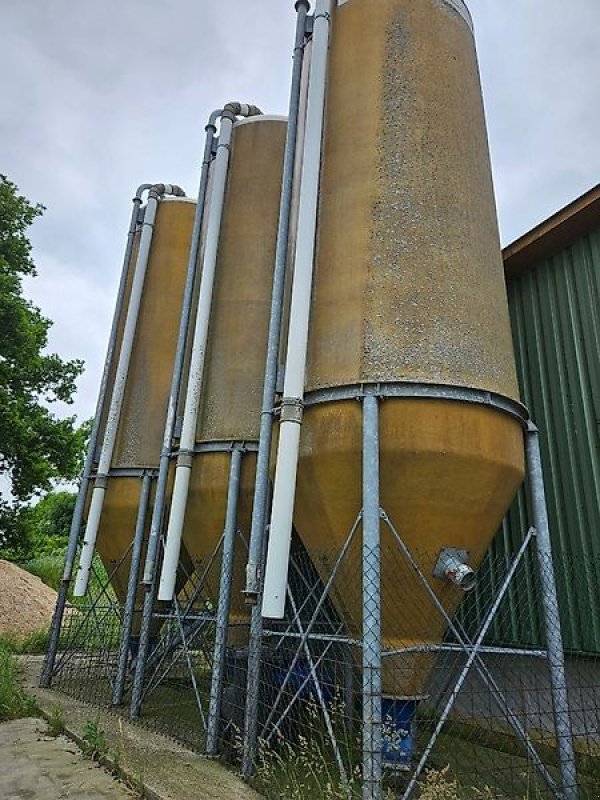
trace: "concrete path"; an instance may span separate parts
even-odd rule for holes
[[[61,708],[66,730],[71,738],[80,742],[86,722],[99,715],[99,724],[105,735],[109,750],[118,754],[118,762],[114,765],[119,775],[129,783],[143,788],[143,796],[151,800],[260,800],[260,796],[231,771],[217,761],[208,759],[189,750],[174,740],[136,724],[121,716],[74,699],[59,692],[38,688],[41,659],[29,656],[20,658],[26,688],[35,695],[42,712],[49,714],[57,705]],[[39,795],[39,800],[54,800],[53,795]],[[29,800],[38,800],[38,796],[22,795]],[[0,798],[4,799],[0,781]]]
[[[54,738],[46,735],[47,725],[43,720],[30,718],[0,723],[0,793],[3,800],[61,800],[65,798],[72,800],[130,800],[135,796],[105,770],[89,759],[85,758],[77,746],[63,736]]]

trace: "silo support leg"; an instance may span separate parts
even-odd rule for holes
[[[541,587],[554,718],[561,778],[563,800],[577,800],[578,796],[576,765],[570,716],[563,646],[556,583],[553,562],[538,431],[534,425],[530,422],[526,435],[526,452],[528,481],[532,508],[533,522],[536,531],[537,553],[540,571]]]
[[[382,688],[381,673],[382,659],[381,636],[381,587],[379,465],[379,429],[378,398],[373,395],[366,395],[363,402],[363,443],[362,466],[363,514],[362,563],[363,575],[363,800],[379,800],[382,796]]]
[[[221,569],[216,625],[211,688],[207,726],[206,745],[206,754],[213,756],[217,755],[223,683],[233,571],[235,539],[237,524],[237,514],[243,450],[236,448],[231,453],[230,469]]]
[[[261,608],[259,604],[252,606],[251,615],[248,661],[248,674],[246,708],[244,724],[243,749],[241,772],[244,777],[248,778],[254,775],[257,749],[258,716],[260,689],[260,678],[262,647],[262,623]]]
[[[155,588],[154,584],[144,586],[145,589],[140,632],[140,639],[132,689],[132,694],[130,712],[131,718],[135,718],[140,716],[142,702],[144,689],[146,660],[150,646],[150,636],[155,592]]]
[[[118,658],[118,667],[113,690],[112,705],[120,705],[123,699],[133,620],[135,608],[136,595],[149,503],[152,479],[151,473],[146,473],[143,478],[138,508],[126,597],[123,615],[122,633]]]

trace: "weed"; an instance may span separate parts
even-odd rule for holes
[[[18,666],[13,654],[5,645],[0,642],[0,720],[4,720],[36,715],[38,710],[35,698],[25,692],[20,684],[18,674]]]
[[[440,770],[428,770],[421,785],[420,800],[460,800],[460,792],[458,782],[449,778],[449,774],[450,766],[448,765]]]
[[[145,798],[145,782],[144,773],[141,769],[135,776],[130,778],[127,782],[128,788],[133,792],[135,797],[140,798]]]
[[[56,737],[64,733],[65,727],[62,707],[56,704],[50,711],[47,719],[49,735]]]
[[[108,756],[109,749],[105,733],[100,727],[100,718],[98,714],[97,716],[86,722],[83,730],[82,741],[82,749],[85,755],[94,760],[99,760]]]
[[[121,754],[119,750],[110,748],[104,731],[100,726],[100,716],[96,715],[93,719],[88,720],[84,726],[82,737],[82,750],[85,755],[93,760],[100,762],[116,774],[118,774],[121,760]]]
[[[46,555],[20,564],[20,566],[28,572],[38,577],[47,585],[55,590],[58,590],[61,580],[64,567],[64,557],[61,555]]]
[[[19,564],[22,568],[41,579],[45,584],[57,591],[61,583],[64,567],[64,554],[42,556]],[[93,566],[90,576],[90,583],[86,598],[74,598],[69,592],[69,600],[76,608],[90,602],[89,598],[98,596],[102,587],[106,587],[104,591],[108,600],[114,600],[116,596],[108,581],[108,575],[100,557],[96,554],[93,561]]]

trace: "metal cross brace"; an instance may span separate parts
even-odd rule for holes
[[[205,730],[206,728],[206,720],[200,695],[198,688],[193,665],[189,651],[185,631],[176,595],[173,600],[178,622],[179,623],[181,640],[194,691],[196,702],[202,720],[202,724]]]
[[[349,533],[324,587],[323,591],[310,620],[301,637],[296,654],[288,668],[288,671],[280,688],[274,704],[263,727],[263,735],[267,729],[276,711],[280,700],[292,674],[301,652],[311,633],[320,612],[325,603],[336,577],[340,567],[345,558],[355,534],[360,524],[362,517],[362,510],[358,515]],[[340,627],[338,634],[342,628]]]
[[[558,796],[555,782],[546,768],[530,740],[525,729],[509,707],[501,690],[490,674],[479,653],[485,637],[520,562],[535,533],[535,529],[530,528],[505,578],[474,643],[460,630],[451,618],[435,593],[419,565],[385,511],[381,508],[380,515],[390,531],[438,610],[468,657],[467,661],[454,687],[428,744],[401,799],[408,800],[413,792],[435,744],[470,671],[474,664],[482,679],[491,691],[493,697],[518,737],[523,743],[534,764],[542,777],[552,791]]]
[[[216,545],[198,582],[197,582],[191,595],[187,600],[185,608],[181,616],[183,620],[187,620],[194,604],[202,591],[209,573],[214,564],[224,539],[224,535],[222,535]],[[172,652],[174,652],[182,643],[181,636],[170,632],[160,654],[155,651],[150,656],[147,661],[147,666],[152,665],[152,661],[155,660],[154,675],[156,675],[164,662]],[[204,618],[197,622],[189,636],[190,637],[195,637],[197,633],[201,631],[208,621],[215,621],[211,616],[211,619]],[[155,677],[151,682],[154,688],[170,670],[174,662],[172,662],[157,681]],[[144,693],[149,694],[149,690]]]
[[[116,574],[127,557],[134,543],[131,542],[122,557],[107,576],[106,581],[102,583],[93,562],[92,565],[92,572],[99,581],[100,585],[98,594],[87,609],[74,631],[69,643],[75,643],[79,634],[92,618],[96,624],[96,630],[102,640],[102,626],[98,617],[97,610],[99,606],[100,600],[104,597],[109,606],[101,608],[106,612],[105,617],[114,610],[114,603],[108,594],[107,590]],[[74,656],[75,650],[65,649],[55,664],[52,675],[57,675],[66,665],[70,659]]]
[[[338,746],[330,716],[322,691],[310,649],[306,638],[302,638],[302,645],[306,657],[309,664],[310,676],[314,685],[322,712],[324,717],[328,734],[344,786],[349,790],[349,785],[347,773]],[[300,634],[303,636],[304,632],[302,624],[294,598],[288,585],[287,591],[294,616],[294,620]]]

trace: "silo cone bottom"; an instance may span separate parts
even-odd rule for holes
[[[380,405],[380,505],[428,580],[447,616],[452,618],[465,593],[446,579],[433,576],[441,550],[451,547],[469,552],[469,565],[477,571],[524,476],[523,434],[520,423],[506,414],[482,405],[434,399],[390,398]],[[351,638],[362,639],[363,600],[360,582],[363,566],[359,535],[355,538],[343,560],[335,567],[361,503],[361,405],[351,400],[310,407],[305,412],[294,521],[303,544],[324,585],[335,568],[336,577],[328,595]],[[387,653],[382,662],[382,690],[386,697],[419,697],[423,692],[436,658],[426,650],[441,644],[448,624],[405,557],[389,525],[382,518],[380,529],[381,596],[381,646]]]

